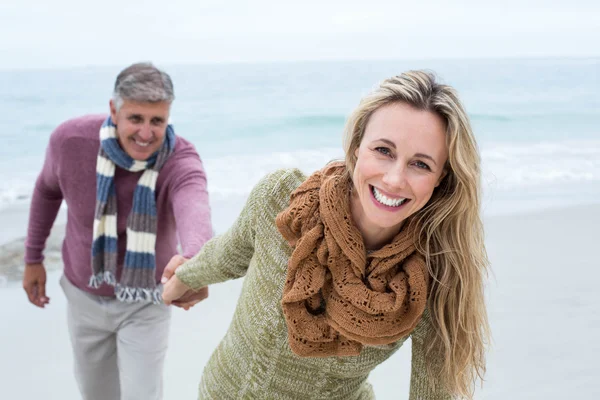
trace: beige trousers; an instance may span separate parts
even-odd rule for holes
[[[143,303],[124,303],[115,299],[92,295],[75,286],[63,275],[60,282],[67,299],[68,309],[68,326],[73,350],[75,375],[83,400],[160,400],[163,396],[163,369],[168,340],[170,321],[170,308],[162,304],[158,305]]]

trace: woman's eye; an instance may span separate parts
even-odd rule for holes
[[[429,166],[425,163],[421,161],[416,161],[415,164],[418,168],[427,170],[431,170]]]
[[[374,150],[384,155],[391,155],[389,148],[385,147],[378,147]]]

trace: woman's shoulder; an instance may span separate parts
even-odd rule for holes
[[[254,189],[254,197],[265,198],[263,197],[276,198],[284,198],[288,201],[291,194],[300,184],[306,180],[306,176],[303,172],[296,168],[288,168],[286,169],[280,169],[269,173],[261,179]]]
[[[274,222],[275,216],[288,206],[292,192],[307,178],[298,168],[291,168],[289,169],[280,169],[269,173],[262,178],[253,188],[248,198],[246,210],[251,214],[256,224],[260,220]]]

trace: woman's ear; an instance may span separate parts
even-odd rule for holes
[[[447,168],[444,168],[443,172],[442,170],[442,173],[438,179],[438,180],[435,186],[437,188],[448,173],[448,172]]]

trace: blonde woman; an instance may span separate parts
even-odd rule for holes
[[[208,242],[196,256],[180,265],[176,261],[167,268],[163,300],[188,307],[194,304],[195,291],[210,284],[245,276],[242,292],[230,328],[205,368],[199,390],[199,399],[375,399],[367,379],[371,370],[395,353],[408,337],[412,337],[412,365],[410,399],[472,398],[476,380],[485,374],[485,349],[489,334],[483,291],[487,265],[480,214],[480,171],[478,151],[466,113],[453,88],[437,83],[431,73],[412,71],[385,80],[374,92],[364,98],[348,120],[345,132],[345,161],[332,163],[307,178],[297,169],[276,171],[262,179],[251,193],[243,211],[230,230]]]

